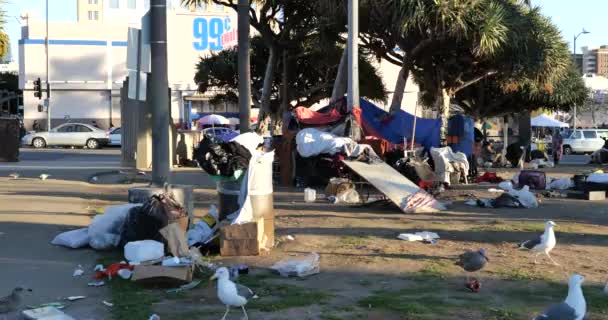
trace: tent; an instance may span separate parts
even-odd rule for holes
[[[569,127],[569,125],[568,124],[557,120],[545,114],[542,114],[536,117],[532,118],[531,119],[531,126],[536,127]]]

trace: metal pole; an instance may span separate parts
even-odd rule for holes
[[[47,97],[46,101],[47,111],[47,131],[50,132],[51,128],[51,112],[50,93],[49,70],[49,5],[48,0],[46,0],[46,34],[45,41],[46,63],[46,81]]]
[[[239,121],[240,133],[250,132],[250,99],[251,95],[250,80],[250,59],[249,52],[250,48],[249,37],[250,30],[249,11],[250,7],[249,0],[238,0],[238,69],[239,97],[238,101],[239,107]]]
[[[151,67],[150,84],[150,89],[147,100],[150,104],[152,116],[152,184],[158,186],[163,186],[167,181],[170,168],[169,157],[170,153],[169,146],[170,119],[169,114],[169,97],[167,93],[168,87],[167,42],[166,0],[152,0],[150,8],[151,15],[150,20]]]
[[[577,38],[580,34],[574,36],[573,47],[573,60],[576,67],[576,42]],[[573,113],[574,113],[573,120],[573,129],[576,129],[576,122],[577,110],[577,106],[575,103]]]
[[[412,134],[411,148],[412,152],[414,150],[415,140],[415,135],[417,120],[418,101],[416,101],[415,109],[414,112],[414,116]]]
[[[349,0],[348,5],[348,80],[347,107],[350,112],[354,107],[359,105],[359,89],[358,58],[358,11],[359,7],[358,0]]]

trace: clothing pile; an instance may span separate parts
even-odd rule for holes
[[[204,139],[200,142],[198,148],[195,149],[194,156],[196,160],[204,171],[211,175],[218,176],[232,177],[240,176],[248,167],[253,152],[264,142],[263,138],[254,133],[246,133],[233,138],[230,142],[225,142],[215,137],[209,135],[205,135]]]
[[[453,152],[450,147],[445,147],[441,148],[431,148],[430,153],[435,165],[435,172],[441,181],[449,185],[451,182],[451,174],[457,174],[459,173],[466,177],[469,170],[469,163],[466,155],[461,152]]]

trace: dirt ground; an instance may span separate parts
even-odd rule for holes
[[[567,279],[571,273],[580,273],[587,277],[583,288],[588,303],[589,319],[608,319],[608,296],[601,293],[606,279],[608,232],[608,203],[568,199],[543,199],[539,209],[486,209],[469,207],[463,203],[471,194],[480,197],[496,197],[486,189],[496,185],[474,184],[456,187],[441,194],[440,198],[454,202],[447,211],[430,214],[403,214],[393,207],[384,205],[361,207],[334,205],[320,199],[314,204],[303,203],[303,191],[275,190],[276,235],[280,242],[269,254],[257,257],[209,258],[226,266],[244,263],[250,266],[251,274],[240,277],[240,282],[253,288],[261,297],[248,305],[249,319],[530,319],[552,303],[561,302],[567,294]],[[153,309],[164,319],[219,319],[225,310],[215,296],[215,284],[204,281],[198,288],[173,296],[167,295],[154,304]],[[284,258],[301,256],[317,251],[321,257],[321,273],[304,279],[282,278],[267,271],[268,266]],[[532,253],[516,249],[516,244],[540,233],[546,220],[556,221],[557,246],[551,254],[562,266],[555,266],[545,259],[534,265]],[[465,250],[485,248],[491,261],[477,276],[483,284],[480,293],[470,293],[463,288],[464,274],[454,263],[456,256]],[[442,237],[436,245],[403,241],[396,238],[399,233],[424,230],[436,232]],[[215,190],[198,190],[196,199],[199,216],[204,214],[206,206],[216,202]],[[581,167],[561,167],[547,170],[550,177],[568,176],[586,169]],[[232,310],[228,319],[241,319],[241,310]],[[506,169],[498,171],[502,177],[511,177],[515,171]],[[292,235],[296,240],[287,240],[286,235]]]

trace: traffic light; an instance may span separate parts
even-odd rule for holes
[[[41,80],[42,79],[38,78],[34,81],[34,96],[38,98],[39,100],[42,99],[42,95]]]

